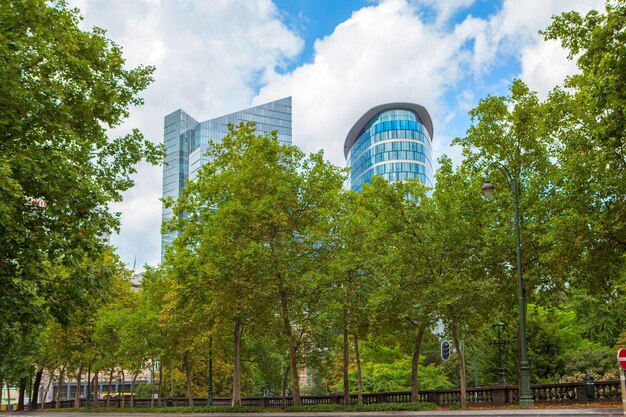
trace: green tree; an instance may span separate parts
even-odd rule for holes
[[[624,129],[626,117],[622,87],[626,74],[623,64],[626,51],[624,36],[626,6],[621,1],[607,1],[605,13],[593,10],[584,17],[575,12],[568,12],[554,18],[553,24],[544,31],[546,39],[559,40],[581,71],[566,80],[564,86],[555,88],[544,103],[519,80],[512,84],[510,97],[486,97],[471,113],[473,124],[465,137],[455,141],[463,146],[466,161],[482,171],[492,161],[501,162],[510,170],[520,192],[523,264],[526,298],[540,305],[562,305],[575,312],[586,327],[584,335],[609,347],[617,341],[624,321],[610,312],[620,310],[626,280],[625,255],[626,216],[624,198],[626,194]],[[513,261],[509,222],[511,210],[511,193],[498,193],[496,204],[500,210],[489,236],[494,253],[507,253],[502,273]],[[563,373],[558,366],[548,373],[534,376],[548,381]],[[544,360],[540,349],[533,352],[540,363]],[[539,319],[529,317],[530,324]]]
[[[427,201],[426,188],[418,181],[399,182],[390,184],[381,177],[374,177],[371,186],[365,186],[363,190],[363,203],[373,214],[372,219],[367,227],[371,236],[370,262],[377,281],[376,289],[371,297],[372,308],[377,325],[376,334],[387,334],[391,328],[403,334],[409,333],[413,335],[411,369],[411,383],[412,401],[418,401],[419,381],[418,377],[422,342],[424,337],[433,321],[434,300],[431,293],[436,283],[435,278],[428,270],[427,263],[430,258],[429,242],[424,232],[427,226],[423,203]]]
[[[552,113],[557,116],[554,124],[556,141],[554,157],[559,165],[558,192],[553,204],[559,209],[558,217],[553,223],[553,232],[546,237],[555,243],[550,253],[554,262],[569,274],[573,284],[603,298],[623,297],[623,291],[616,293],[615,289],[626,282],[626,200],[626,99],[623,94],[623,87],[626,82],[626,39],[624,34],[626,26],[626,5],[621,1],[607,1],[605,14],[595,9],[583,17],[576,12],[568,12],[554,18],[552,23],[544,32],[546,39],[558,40],[569,53],[569,58],[575,60],[580,72],[568,78],[563,89],[555,89],[547,101]]]
[[[436,282],[432,295],[436,300],[435,313],[445,326],[445,331],[451,336],[458,368],[461,393],[461,404],[466,405],[466,375],[463,340],[470,340],[485,317],[489,317],[498,305],[494,301],[503,289],[489,264],[489,255],[488,232],[489,217],[493,212],[482,198],[479,189],[481,182],[472,172],[468,165],[462,165],[455,169],[450,159],[444,156],[439,160],[440,166],[435,177],[436,183],[432,198],[424,202],[426,213],[426,226],[424,234],[431,252],[426,264],[428,271]]]
[[[549,233],[550,218],[556,211],[550,199],[557,191],[553,185],[558,171],[551,159],[550,146],[553,142],[552,120],[548,105],[540,102],[536,95],[521,80],[515,80],[511,87],[511,95],[507,97],[490,96],[480,101],[477,107],[470,112],[472,123],[465,137],[455,139],[454,143],[462,145],[465,162],[478,175],[488,176],[497,189],[493,201],[498,211],[490,218],[485,220],[490,226],[490,243],[495,254],[503,254],[500,260],[491,259],[501,266],[501,276],[508,276],[508,265],[516,265],[513,220],[513,194],[505,178],[498,170],[488,167],[493,162],[498,162],[507,168],[517,185],[520,211],[522,250],[522,265],[527,297],[531,295],[531,289],[537,289],[549,295],[564,288],[565,278],[555,272],[553,266],[542,257],[551,248],[551,243],[543,238]],[[476,195],[481,190],[477,186]]]
[[[114,231],[119,225],[118,216],[110,212],[110,203],[122,200],[122,192],[132,187],[131,174],[135,172],[135,164],[144,159],[156,164],[162,157],[160,149],[144,139],[139,130],[115,139],[108,139],[107,130],[119,126],[127,115],[130,107],[143,103],[137,94],[150,83],[153,68],[125,69],[121,49],[108,39],[101,28],[86,32],[79,29],[80,16],[62,1],[51,4],[43,0],[3,1],[0,6],[0,188],[0,286],[4,289],[0,295],[0,355],[6,354],[13,346],[11,330],[5,323],[20,323],[20,332],[28,332],[27,327],[45,321],[48,312],[64,323],[71,316],[75,305],[88,302],[83,295],[102,287],[97,275],[86,278],[77,273],[55,274],[56,265],[64,265],[70,268],[84,258],[102,250],[101,237]]]
[[[330,284],[325,310],[334,316],[334,324],[342,335],[344,404],[351,404],[350,390],[349,368],[351,360],[350,336],[352,335],[357,374],[356,382],[358,403],[363,404],[363,390],[359,341],[366,339],[371,314],[369,297],[377,284],[369,261],[376,255],[372,250],[372,224],[373,214],[363,201],[365,194],[348,191],[340,194],[338,212],[334,215],[329,250],[333,252],[328,264]]]
[[[160,315],[169,286],[166,281],[164,274],[161,268],[153,268],[146,265],[142,280],[140,296],[140,302],[141,308],[144,312],[144,317],[145,325],[150,328],[149,335],[149,352],[151,355],[151,363],[154,364],[157,360],[159,364],[158,370],[159,378],[157,397],[159,407],[161,404],[163,389],[163,369],[166,364],[171,366],[171,360],[168,360],[168,355],[169,339],[165,331],[166,330],[160,321]],[[154,374],[152,380],[155,381]]]
[[[516,305],[514,295],[518,292],[516,280],[510,278],[514,276],[516,257],[513,197],[510,186],[502,173],[490,164],[496,162],[506,167],[516,185],[519,202],[523,283],[523,292],[527,303],[534,302],[547,305],[559,301],[565,292],[570,278],[547,254],[552,250],[551,227],[558,206],[552,203],[559,191],[555,184],[558,179],[559,172],[551,152],[556,139],[554,125],[559,121],[548,104],[544,103],[519,79],[512,83],[510,97],[488,97],[480,101],[477,107],[470,112],[473,123],[465,137],[455,139],[454,143],[463,146],[464,162],[475,173],[487,175],[497,190],[491,205],[486,205],[497,210],[486,219],[487,234],[486,249],[482,253],[482,264],[490,269],[489,276],[502,287],[501,298],[504,315],[509,315]],[[475,196],[480,188],[479,184],[475,184]]]
[[[343,178],[341,171],[323,160],[321,153],[306,157],[297,147],[280,145],[274,135],[256,136],[253,124],[241,124],[236,129],[231,126],[229,134],[210,148],[208,154],[210,162],[204,165],[196,182],[189,183],[173,209],[177,216],[166,228],[180,233],[166,259],[174,270],[182,270],[179,281],[187,303],[208,306],[207,316],[232,322],[233,346],[233,405],[240,405],[240,362],[241,344],[244,328],[262,325],[266,329],[272,325],[281,330],[289,355],[289,366],[295,405],[299,403],[298,346],[320,308],[321,302],[319,295],[320,260],[328,251],[325,240]]]
[[[107,397],[107,406],[110,405],[111,396],[115,394],[112,390],[112,383],[114,378],[118,373],[124,380],[126,375],[121,373],[126,362],[125,353],[122,348],[123,338],[123,330],[132,307],[134,295],[130,285],[130,272],[124,269],[122,274],[115,276],[108,288],[108,296],[105,302],[99,306],[93,320],[93,330],[89,333],[94,350],[93,367],[95,381],[99,373],[103,373],[103,380],[109,384],[105,393]],[[98,393],[94,392],[96,399]]]

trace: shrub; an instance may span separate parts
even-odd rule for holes
[[[184,414],[191,413],[253,413],[276,412],[281,410],[277,408],[249,407],[220,407],[214,406],[208,407],[173,407],[151,408],[112,408],[62,409],[48,410],[54,412],[74,412],[123,413],[125,414],[138,413]],[[326,404],[318,405],[311,405],[295,407],[288,407],[283,411],[290,412],[348,412],[371,411],[415,411],[432,410],[440,407],[432,403],[424,402],[419,403],[389,403],[358,405],[330,405]]]

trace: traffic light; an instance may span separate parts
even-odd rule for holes
[[[449,360],[450,356],[450,345],[449,341],[445,340],[441,343],[441,356],[444,361],[445,361]]]

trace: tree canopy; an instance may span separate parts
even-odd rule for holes
[[[166,251],[163,265],[146,270],[140,293],[130,292],[128,272],[101,239],[120,224],[110,207],[132,184],[130,177],[140,159],[158,163],[163,154],[137,131],[111,139],[108,130],[121,124],[151,79],[152,67],[125,68],[122,52],[99,28],[86,33],[78,28],[80,16],[61,2],[26,0],[0,3],[0,190],[0,315],[0,379],[23,382],[36,370],[53,376],[58,383],[72,374],[80,379],[86,363],[102,378],[134,381],[143,366],[159,363],[158,394],[193,397],[207,393],[209,362],[213,367],[212,390],[239,405],[244,394],[292,396],[298,405],[300,393],[342,392],[346,402],[368,390],[411,389],[414,402],[420,389],[487,384],[497,382],[493,322],[506,322],[504,369],[509,383],[517,379],[517,290],[512,188],[505,177],[488,169],[494,161],[508,168],[519,194],[524,292],[528,307],[528,341],[532,383],[579,379],[583,372],[611,379],[610,350],[626,340],[625,302],[626,280],[626,165],[626,107],[622,92],[626,79],[626,4],[609,0],[605,12],[568,13],[555,17],[543,36],[560,41],[581,70],[542,99],[521,80],[514,80],[507,95],[484,97],[470,113],[471,127],[453,142],[463,147],[462,161],[441,157],[432,190],[415,180],[390,183],[377,176],[359,193],[344,190],[345,171],[327,162],[321,152],[307,155],[294,146],[279,145],[275,134],[258,134],[253,124],[232,125],[227,136],[210,145],[206,162],[195,181],[186,183],[181,198],[164,201],[176,214],[162,229],[178,236]],[[493,201],[483,201],[479,188],[486,175],[498,190]],[[438,354],[442,339],[451,339],[454,356],[444,364]]]
[[[37,333],[50,317],[67,326],[102,293],[106,293],[111,273],[103,260],[107,257],[106,238],[119,227],[119,216],[111,211],[110,203],[121,201],[122,192],[134,185],[131,177],[139,160],[159,163],[163,156],[160,147],[145,139],[137,129],[117,138],[110,138],[109,130],[119,126],[128,115],[130,107],[143,104],[138,94],[152,81],[152,67],[126,68],[121,49],[105,36],[105,30],[82,31],[79,27],[80,15],[61,1],[52,3],[42,0],[19,0],[0,3],[0,219],[0,314],[3,318],[0,328],[0,363],[9,359],[5,355],[16,347],[14,334]]]

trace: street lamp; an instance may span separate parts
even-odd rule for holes
[[[508,342],[501,340],[505,330],[506,324],[502,322],[497,322],[491,326],[498,340],[492,343],[498,347],[499,359],[499,369],[498,373],[499,375],[499,379],[498,384],[506,384],[506,382],[503,364],[503,346]]]
[[[490,169],[496,168],[504,173],[511,187],[514,199],[515,234],[516,246],[517,267],[518,289],[519,315],[520,355],[520,388],[519,405],[523,407],[532,407],[534,403],[530,386],[530,369],[527,354],[526,331],[526,317],[524,292],[522,276],[521,246],[520,233],[519,204],[518,188],[515,180],[507,168],[498,162],[494,162],[489,165]],[[489,181],[486,181],[482,187],[482,191],[486,198],[491,198],[495,188]]]

